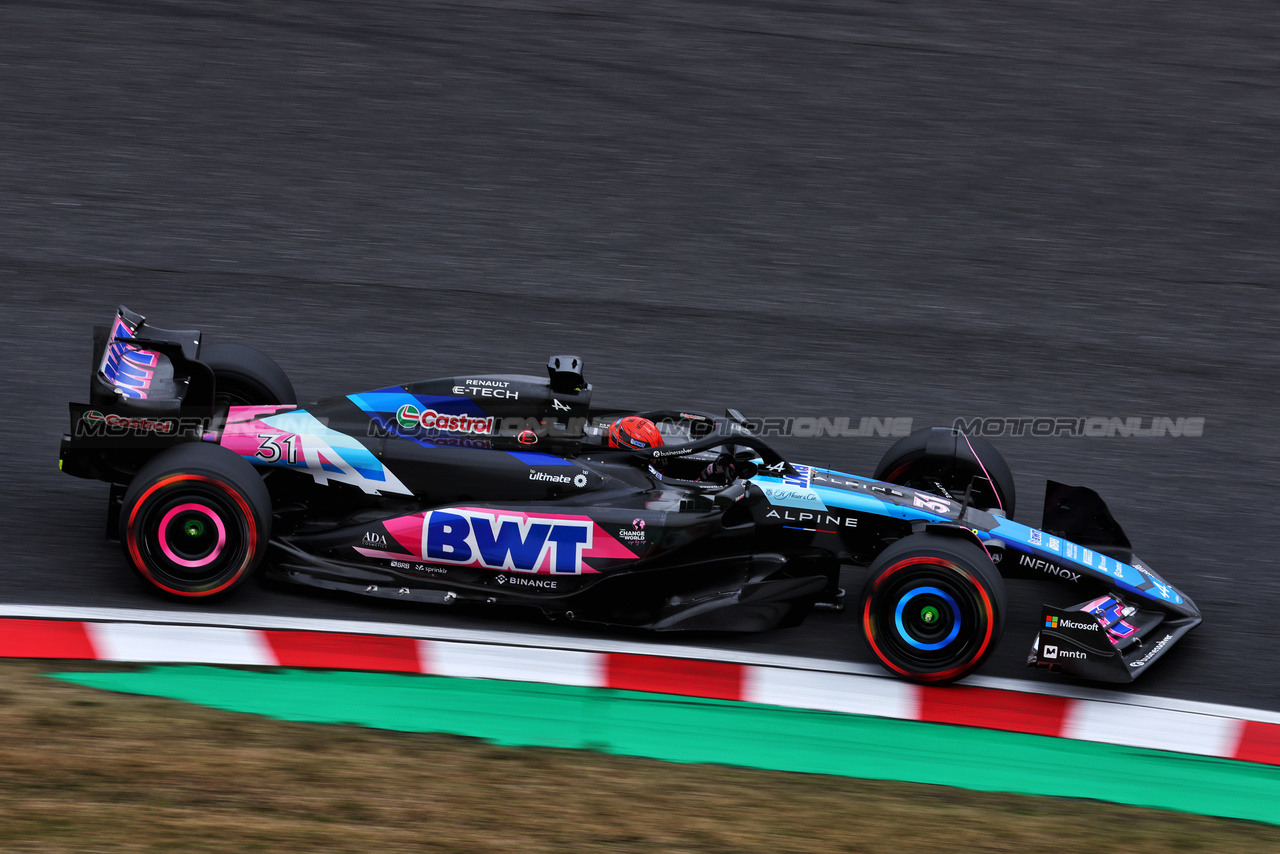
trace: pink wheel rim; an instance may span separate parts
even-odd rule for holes
[[[162,518],[159,526],[161,550],[168,559],[178,565],[190,568],[199,568],[212,563],[221,554],[226,542],[226,532],[224,524],[217,513],[205,505],[193,503],[186,503],[172,509]],[[211,519],[216,527],[218,536],[217,543],[209,554],[196,560],[189,560],[179,557],[169,545],[168,528],[173,518],[180,513],[189,510],[194,510]]]

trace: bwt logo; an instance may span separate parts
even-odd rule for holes
[[[541,571],[575,574],[583,573],[582,551],[591,548],[594,523],[587,520],[525,518],[519,515],[470,511],[438,511],[428,512],[424,517],[423,552],[428,560],[444,563],[485,567],[491,569],[533,573]]]

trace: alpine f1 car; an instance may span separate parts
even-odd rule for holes
[[[1043,607],[1033,628],[1028,665],[1086,679],[1124,683],[1139,676],[1202,620],[1194,603],[1140,559],[1096,492],[1049,481],[1039,529],[1014,521],[1015,489],[1009,467],[988,441],[948,428],[922,429],[891,446],[870,479],[790,461],[752,432],[736,409],[720,416],[689,409],[638,412],[595,408],[577,357],[552,357],[546,377],[488,374],[428,380],[331,398],[301,409],[286,374],[269,357],[246,346],[202,342],[200,332],[162,330],[121,306],[111,326],[97,328],[89,403],[70,405],[71,430],[62,439],[60,467],[69,474],[110,483],[108,525],[137,574],[160,593],[192,601],[226,595],[261,568],[276,580],[428,604],[528,605],[553,618],[656,630],[753,631],[796,625],[813,610],[842,608],[841,567],[869,568],[858,606],[859,625],[873,654],[890,671],[921,683],[955,681],[979,667],[1001,637],[1006,611],[1005,578],[1048,578],[1061,582],[1072,605]],[[615,430],[622,421],[654,428],[647,439]]]

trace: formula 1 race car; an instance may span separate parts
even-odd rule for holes
[[[1054,578],[1071,591],[1069,607],[1043,606],[1027,665],[1087,679],[1125,683],[1142,673],[1202,620],[1194,603],[1134,556],[1129,541],[1096,492],[1049,481],[1040,529],[1012,521],[1016,493],[1008,465],[986,440],[948,428],[921,429],[891,446],[871,479],[790,462],[754,433],[736,409],[720,417],[692,409],[639,412],[594,408],[578,357],[552,357],[546,377],[492,374],[435,379],[331,398],[301,409],[287,376],[268,356],[241,345],[202,343],[199,332],[162,330],[121,306],[112,326],[97,328],[89,404],[70,404],[71,430],[62,440],[60,466],[66,473],[111,483],[108,523],[136,573],[162,594],[193,601],[227,594],[262,567],[271,578],[334,590],[422,603],[530,606],[552,618],[657,630],[759,631],[798,624],[812,610],[842,608],[841,566],[870,567],[858,607],[861,628],[873,654],[889,671],[919,682],[955,681],[976,669],[998,644],[1005,617],[1004,577]],[[659,434],[639,446],[610,440],[614,424],[640,418]]]

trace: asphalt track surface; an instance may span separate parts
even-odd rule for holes
[[[1280,161],[1280,18],[1272,4],[1095,4],[784,2],[215,3],[30,1],[0,3],[0,363],[4,365],[0,602],[182,609],[144,591],[102,532],[106,485],[61,476],[55,463],[68,400],[85,398],[92,327],[122,302],[170,327],[202,327],[208,340],[244,340],[276,355],[305,400],[427,377],[488,371],[539,372],[549,353],[582,354],[599,403],[735,407],[756,416],[911,417],[917,427],[968,417],[1205,417],[1202,437],[996,438],[1017,476],[1021,520],[1036,525],[1046,476],[1101,492],[1142,556],[1198,602],[1206,621],[1136,684],[1133,691],[1280,710],[1277,475]],[[220,607],[230,611],[588,635],[581,627],[311,595],[253,584]],[[728,648],[869,661],[852,613],[816,615],[798,630],[695,640]],[[1022,667],[1040,602],[1074,603],[1069,587],[1014,583],[1006,638],[983,674],[1053,681]],[[889,438],[778,439],[792,459],[869,474]]]

